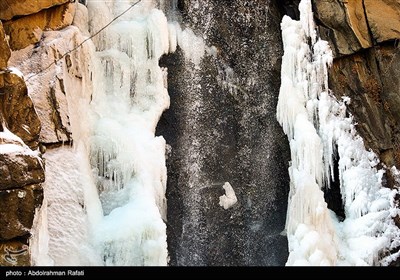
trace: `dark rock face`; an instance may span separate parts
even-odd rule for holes
[[[299,20],[300,18],[300,13],[298,7],[301,0],[280,0],[282,1],[277,1],[277,4],[282,13],[289,16],[293,19],[295,20]]]
[[[0,191],[0,199],[2,202],[0,206],[0,239],[2,241],[24,236],[29,235],[32,225],[36,208],[40,208],[43,198],[43,188],[39,185],[32,185],[21,188],[9,190]]]
[[[271,1],[224,1],[208,0],[196,5],[197,1],[177,1],[184,26],[191,28],[197,36],[203,38],[207,46],[214,46],[215,55],[206,55],[197,69],[179,48],[176,53],[163,58],[159,64],[167,67],[169,72],[168,87],[172,105],[164,114],[158,126],[158,133],[164,136],[172,149],[167,161],[168,171],[168,185],[167,189],[168,209],[167,234],[171,265],[284,265],[287,259],[288,251],[286,237],[281,235],[285,225],[289,180],[287,169],[290,158],[287,139],[275,118],[277,100],[280,84],[280,69],[282,50],[280,31],[281,14],[276,3]],[[226,210],[219,205],[219,199],[225,192],[222,186],[228,181],[235,191],[238,202]]]
[[[398,64],[400,66],[399,50],[389,45],[386,46],[382,45],[359,52],[349,57],[341,58],[336,60],[330,72],[330,86],[333,91],[339,98],[342,96],[349,96],[352,100],[349,106],[349,110],[354,116],[357,123],[357,130],[362,136],[367,146],[375,151],[386,165],[390,167],[394,165],[400,167],[400,152],[399,148],[400,144],[400,137],[398,129],[400,122],[399,113],[398,109],[400,104],[400,89]]]

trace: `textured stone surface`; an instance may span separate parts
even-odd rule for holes
[[[2,24],[0,20],[0,70],[6,68],[7,66],[8,61],[11,54],[11,52],[8,43],[6,39],[6,35]],[[0,75],[0,87],[1,89],[4,85],[4,77],[1,73]]]
[[[7,34],[10,36],[10,46],[12,50],[17,50],[22,49],[31,44],[34,44],[40,41],[45,30],[58,30],[63,28],[72,24],[76,7],[75,3],[69,3],[43,10],[37,13],[13,20],[8,21],[3,24]]]
[[[39,117],[42,127],[40,132],[39,141],[44,144],[51,144],[64,143],[72,141],[70,121],[70,118],[79,118],[79,116],[69,115],[74,108],[68,108],[74,104],[75,108],[80,106],[81,95],[87,94],[90,96],[91,92],[89,88],[82,89],[82,84],[90,88],[90,82],[85,82],[82,71],[86,65],[91,63],[88,51],[81,47],[81,51],[69,55],[57,62],[63,54],[72,49],[83,40],[78,28],[70,26],[60,31],[46,31],[40,46],[30,46],[22,50],[13,53],[9,62],[10,65],[17,65],[26,77],[29,94],[32,99],[35,109]],[[87,42],[84,47],[91,46]]]
[[[44,167],[37,157],[32,156],[18,153],[14,154],[8,153],[4,154],[0,153],[0,160],[1,164],[0,169],[0,190],[7,190],[24,186],[32,184],[36,184],[44,182],[45,177],[44,172]]]
[[[392,39],[400,38],[400,2],[397,0],[382,0],[378,1],[374,0],[364,0],[366,13],[369,26],[373,37],[375,41],[379,43]]]
[[[322,38],[329,41],[334,50],[338,54],[350,54],[356,52],[361,49],[371,47],[372,44],[362,3],[362,1],[346,1],[346,2],[338,0],[313,0],[316,16],[321,23],[321,29],[320,29]]]
[[[41,124],[31,99],[28,93],[26,85],[22,77],[12,73],[8,73],[4,75],[5,85],[3,89],[4,94],[0,96],[0,111],[2,111],[4,119],[9,130],[18,136],[32,149],[37,149],[39,142],[39,136],[41,128]]]
[[[398,128],[400,123],[400,94],[399,71],[400,59],[397,41],[400,37],[400,2],[396,0],[387,0],[377,1],[373,0],[355,1],[325,0],[318,1],[314,0],[315,14],[318,20],[320,30],[323,38],[328,40],[334,51],[335,55],[334,63],[330,73],[330,87],[337,97],[348,96],[352,101],[348,108],[354,116],[358,131],[365,141],[367,148],[371,148],[380,156],[382,161],[389,167],[395,165],[400,168],[400,137]]]
[[[7,240],[28,235],[32,226],[36,208],[40,207],[43,199],[43,188],[39,185],[31,185],[27,187],[10,190],[6,190],[0,191],[0,240]]]
[[[363,138],[367,147],[376,152],[386,166],[390,167],[394,165],[400,168],[400,132],[398,128],[400,124],[400,82],[399,78],[400,72],[400,50],[395,41],[386,41],[369,48],[344,57],[338,56],[334,61],[333,66],[330,70],[329,84],[333,92],[339,99],[343,96],[350,97],[351,101],[349,109],[353,116],[355,121],[357,130]],[[391,17],[386,20],[391,22]]]
[[[397,0],[386,0],[378,1],[374,0],[354,1],[328,0],[313,0],[315,10],[315,14],[319,21],[321,34],[324,39],[329,41],[337,56],[351,54],[363,49],[372,47],[375,43],[379,43],[400,38],[400,2]]]
[[[172,149],[168,159],[168,185],[167,189],[168,209],[168,242],[171,265],[284,265],[288,257],[287,240],[281,233],[285,225],[289,180],[287,170],[290,158],[287,140],[276,120],[276,106],[280,83],[280,67],[282,52],[280,33],[281,15],[275,2],[267,1],[219,1],[209,0],[197,5],[197,1],[177,1],[184,24],[192,29],[199,38],[203,38],[208,46],[215,46],[215,56],[206,55],[197,67],[179,50],[174,54],[162,59],[161,64],[168,67],[169,78],[168,82],[171,105],[158,125],[158,133],[164,136]],[[223,184],[228,181],[235,191],[238,201],[233,207],[226,210],[219,205],[219,197],[224,194]]]
[[[70,2],[70,0],[2,0],[0,3],[0,20],[9,20],[13,18],[13,17],[33,14],[45,9],[58,5],[65,3]]]
[[[382,84],[382,91],[381,96],[383,104],[383,109],[386,119],[385,121],[389,124],[392,137],[389,141],[391,141],[392,145],[391,149],[384,151],[380,154],[382,160],[389,167],[394,165],[400,170],[400,133],[399,129],[400,125],[400,48],[395,46],[392,43],[387,45],[380,45],[376,50],[376,59],[378,67],[380,70],[380,77]],[[393,163],[389,162],[393,159]],[[390,160],[386,160],[387,157]]]
[[[19,239],[17,240],[13,240],[0,242],[0,266],[30,266],[30,256],[28,244],[28,240],[24,239]]]

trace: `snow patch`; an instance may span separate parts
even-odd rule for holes
[[[234,190],[229,182],[225,182],[224,186],[223,184],[224,191],[225,189],[225,194],[219,197],[219,205],[225,209],[226,210],[234,206],[237,202],[237,198]]]
[[[18,69],[14,67],[10,67],[7,69],[11,71],[11,73],[18,75],[20,78],[24,79],[24,76],[22,72]]]

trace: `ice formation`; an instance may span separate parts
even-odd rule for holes
[[[379,161],[374,153],[365,149],[362,139],[356,133],[351,117],[346,117],[346,100],[338,101],[334,98],[328,88],[328,68],[332,62],[332,54],[328,43],[318,38],[314,24],[311,4],[311,0],[302,0],[299,5],[300,20],[296,21],[286,16],[282,19],[281,27],[283,36],[284,50],[281,75],[282,81],[277,109],[277,118],[290,140],[291,160],[289,171],[291,182],[288,207],[286,231],[289,243],[289,257],[286,265],[386,265],[398,255],[388,253],[399,245],[400,233],[392,218],[399,213],[394,204],[394,196],[398,191],[382,187],[383,170],[376,168]],[[336,146],[338,157],[340,189],[345,210],[345,221],[339,221],[333,211],[329,210],[324,199],[323,188],[330,188],[330,181],[333,180],[334,158]]]

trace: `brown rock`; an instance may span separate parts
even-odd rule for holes
[[[398,128],[400,127],[400,49],[393,44],[389,43],[390,44],[382,44],[378,47],[376,47],[376,53],[375,55],[378,66],[380,70],[380,77],[383,89],[381,96],[383,103],[387,121],[390,125],[392,134],[393,150],[388,151],[390,158],[397,168],[400,168],[400,132]],[[389,167],[393,165],[388,162],[383,160]]]
[[[8,43],[6,39],[6,35],[2,24],[0,20],[0,70],[6,68],[7,66],[8,61],[10,57],[11,53]],[[1,89],[4,85],[4,81],[3,76],[4,75],[0,74],[0,87]]]
[[[7,240],[28,235],[32,226],[36,208],[40,207],[43,199],[43,190],[41,185],[31,185],[18,189],[0,191],[0,240]]]
[[[333,66],[330,71],[330,87],[338,97],[347,96],[351,98],[351,102],[349,106],[350,112],[354,115],[357,129],[369,147],[378,152],[393,148],[391,141],[392,135],[390,127],[388,123],[383,104],[382,97],[383,87],[381,83],[380,76],[373,51],[373,49],[364,53],[356,54],[335,60]]]
[[[385,43],[356,54],[336,59],[330,71],[330,75],[329,79],[330,87],[338,98],[342,96],[347,96],[351,98],[349,109],[354,116],[357,130],[363,138],[367,148],[370,148],[376,152],[384,164],[389,167],[395,165],[398,169],[400,166],[400,132],[398,128],[400,124],[400,49],[391,43]]]
[[[44,9],[47,9],[54,6],[70,2],[70,0],[2,0],[0,3],[0,20],[9,20],[13,18],[13,17],[33,14],[38,12]]]
[[[380,78],[382,82],[383,87],[382,96],[383,101],[386,107],[390,112],[394,119],[396,123],[400,124],[400,49],[392,44],[388,44],[386,45],[382,45],[376,48],[376,53],[375,55],[378,66],[380,70]]]
[[[36,157],[24,154],[18,153],[4,153],[6,154],[0,153],[0,190],[8,190],[28,185],[41,183],[44,182],[45,176],[43,163]]]
[[[5,85],[3,89],[4,94],[0,96],[0,112],[1,112],[9,130],[18,136],[32,149],[37,149],[39,141],[39,136],[41,129],[41,124],[38,116],[36,112],[32,101],[28,94],[26,85],[23,79],[17,75],[12,73],[4,74]]]
[[[400,38],[400,2],[397,0],[386,0],[378,1],[374,0],[356,1],[328,0],[313,0],[315,11],[315,15],[322,24],[320,24],[320,30],[322,38],[330,42],[332,48],[335,52],[335,56],[352,54],[362,49],[372,47],[373,43],[377,43]]]
[[[14,20],[11,20],[4,23],[4,28],[6,32],[10,37],[10,46],[12,50],[17,50],[22,49],[32,44],[39,42],[42,36],[44,30],[59,30],[72,24],[75,12],[76,3],[67,3],[62,5],[53,7],[49,9],[43,10],[37,13]]]
[[[73,116],[70,117],[70,112],[75,111],[77,107],[84,97],[89,103],[91,92],[91,85],[84,82],[89,76],[89,71],[92,71],[86,66],[91,64],[92,58],[92,42],[85,43],[79,51],[68,54],[64,57],[65,62],[57,61],[63,55],[75,47],[85,39],[75,26],[71,26],[60,31],[46,31],[40,46],[36,48],[32,46],[18,52],[14,52],[10,58],[9,65],[17,65],[20,70],[27,76],[31,73],[37,73],[41,71],[40,75],[33,75],[27,82],[30,97],[32,98],[35,109],[39,117],[42,126],[39,139],[41,143],[50,145],[60,143],[69,143],[72,139],[71,120],[74,120]]]
[[[11,55],[11,52],[8,43],[6,39],[6,35],[4,30],[2,22],[0,20],[0,69],[8,67],[7,66],[7,64],[9,59]]]
[[[347,21],[349,26],[357,39],[362,48],[367,48],[372,46],[372,44],[368,28],[367,20],[366,19],[363,5],[361,1],[343,1],[347,17]]]
[[[0,242],[0,266],[31,266],[30,258],[30,254],[28,248],[28,240],[24,239],[19,240],[13,240],[2,242]]]
[[[315,11],[315,16],[320,20],[323,25],[320,30],[322,38],[328,41],[335,52],[337,56],[351,54],[363,48],[367,48],[372,46],[371,40],[368,31],[367,23],[361,1],[346,1],[346,2],[338,0],[313,0]]]
[[[374,0],[364,0],[367,17],[371,32],[376,42],[383,42],[388,40],[400,38],[400,1],[396,0],[382,0],[378,1]],[[352,2],[358,2],[357,0]]]

